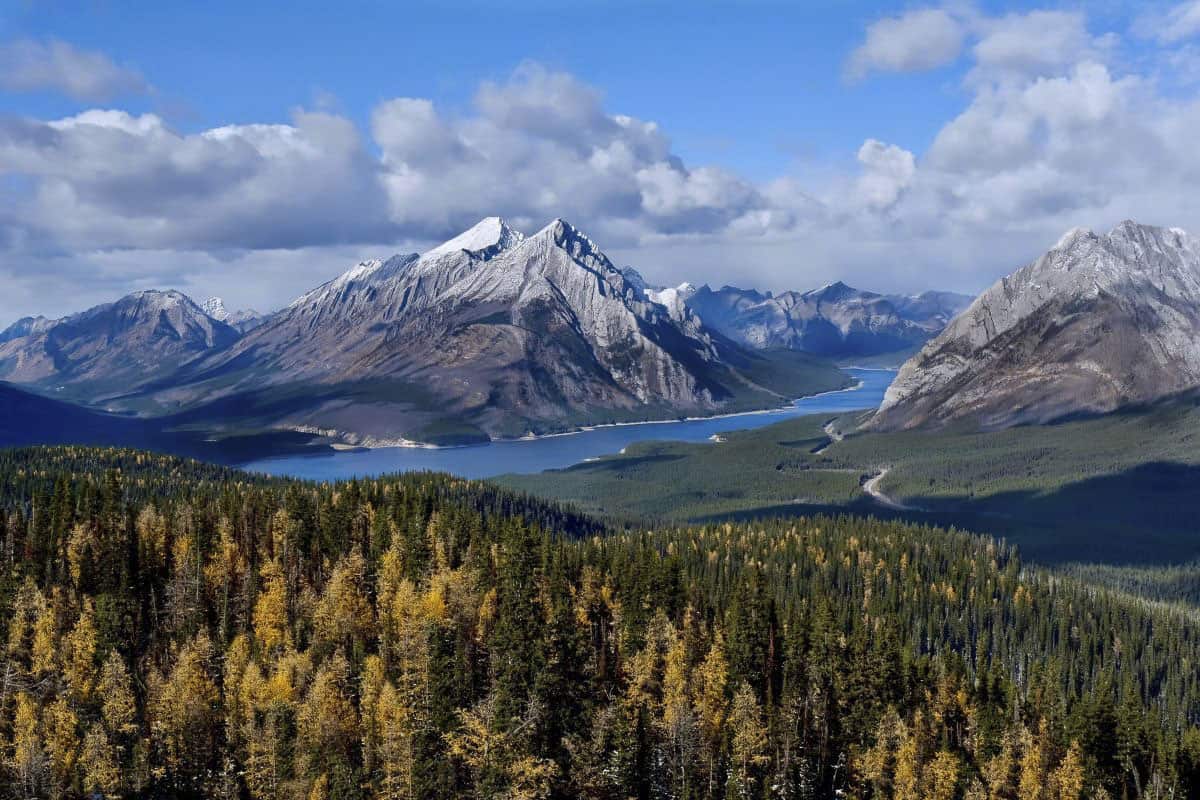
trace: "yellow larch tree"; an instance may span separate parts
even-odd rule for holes
[[[278,561],[268,561],[260,570],[263,587],[256,600],[253,612],[253,626],[255,639],[259,647],[268,655],[272,655],[285,648],[291,648],[291,635],[288,617],[286,591],[282,571]]]
[[[46,753],[48,757],[55,795],[61,797],[69,794],[73,788],[75,769],[79,755],[80,741],[78,731],[78,717],[65,698],[60,697],[43,710],[42,728]]]
[[[947,750],[941,750],[926,767],[922,777],[927,788],[923,796],[929,800],[952,800],[956,797],[961,764],[957,756]]]
[[[73,701],[80,705],[88,705],[92,700],[98,671],[96,667],[97,635],[94,618],[94,606],[90,598],[85,598],[78,620],[65,640],[64,670],[67,686]]]
[[[768,761],[768,746],[767,731],[762,718],[762,711],[752,689],[743,683],[735,694],[730,710],[728,720],[734,788],[733,796],[747,798],[753,796],[753,770]]]
[[[1062,760],[1051,775],[1051,785],[1055,794],[1055,800],[1079,800],[1083,797],[1084,783],[1084,767],[1082,751],[1077,741],[1072,741]]]
[[[13,788],[23,797],[37,797],[48,782],[48,759],[39,734],[38,706],[36,700],[26,692],[21,692],[16,695],[15,709],[12,727],[12,745],[7,761],[15,782]]]

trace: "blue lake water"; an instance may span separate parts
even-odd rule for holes
[[[319,480],[330,480],[418,470],[443,471],[470,478],[484,478],[506,473],[531,473],[570,466],[592,458],[618,453],[632,443],[650,440],[705,442],[718,433],[763,427],[792,417],[820,413],[835,413],[877,407],[895,374],[893,370],[848,368],[844,370],[860,381],[855,388],[803,398],[784,408],[703,419],[620,425],[592,428],[569,434],[530,439],[496,442],[479,446],[435,449],[406,447],[382,448],[366,451],[347,451],[317,456],[292,456],[259,460],[243,465],[244,469],[277,475]]]

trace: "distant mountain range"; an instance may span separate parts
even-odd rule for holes
[[[286,431],[354,444],[459,443],[567,430],[591,424],[747,410],[848,383],[830,361],[920,351],[906,362],[867,428],[890,430],[960,423],[990,428],[1105,412],[1194,390],[1200,383],[1200,244],[1185,232],[1125,222],[1105,235],[1074,229],[1043,257],[996,284],[975,300],[942,291],[905,296],[860,291],[838,282],[814,291],[772,294],[731,287],[652,287],[633,268],[617,269],[591,238],[560,219],[527,238],[498,218],[489,218],[429,252],[361,263],[271,315],[228,311],[217,297],[200,306],[176,291],[143,291],[62,319],[26,317],[0,333],[0,379],[47,396],[131,417],[168,420],[173,429],[223,438]]]
[[[836,358],[876,355],[911,350],[924,344],[970,303],[971,297],[954,293],[930,291],[914,296],[886,295],[855,289],[839,281],[819,289],[806,292],[786,292],[776,295],[728,286],[715,290],[705,285],[696,290],[681,286],[685,304],[710,326],[739,343],[756,348],[788,348]]]
[[[1045,422],[1070,415],[1104,413],[1126,406],[1157,401],[1200,386],[1200,241],[1179,229],[1154,227],[1126,221],[1103,236],[1081,228],[1068,232],[1048,253],[990,287],[944,330],[903,366],[869,427],[882,430],[938,426],[959,422],[986,427]]]
[[[763,295],[749,291],[651,287],[632,269],[618,270],[589,237],[560,219],[528,238],[493,216],[427,252],[361,263],[271,315],[227,311],[219,297],[198,305],[179,292],[141,292],[63,319],[26,318],[0,333],[0,378],[42,393],[122,413],[171,419],[174,424],[224,435],[265,430],[297,430],[368,445],[409,441],[458,443],[565,430],[588,424],[724,412],[774,406],[794,397],[847,385],[848,379],[824,358],[836,354],[886,352],[924,341],[944,324],[955,296],[890,297],[836,285],[816,292]]]
[[[263,411],[273,424],[334,430],[351,442],[378,443],[399,439],[467,441],[554,431],[600,421],[694,414],[778,404],[797,390],[782,361],[747,352],[705,328],[694,314],[676,318],[627,281],[590,238],[560,219],[527,238],[497,218],[490,218],[424,255],[405,255],[363,263],[296,300],[233,343],[194,360],[147,396],[162,410],[215,406],[225,418],[234,402]],[[839,386],[845,379],[812,359],[789,359],[815,376],[817,387]]]

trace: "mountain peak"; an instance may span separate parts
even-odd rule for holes
[[[38,333],[52,327],[56,321],[39,315],[37,316],[29,316],[21,318],[4,330],[0,331],[0,343]]]
[[[1174,248],[1194,249],[1196,245],[1189,233],[1185,230],[1177,227],[1167,228],[1138,223],[1127,219],[1118,224],[1105,237],[1111,242],[1119,242],[1140,243],[1157,249]]]
[[[544,246],[555,247],[564,251],[573,259],[578,261],[592,259],[596,259],[606,267],[618,272],[598,246],[589,236],[562,218],[556,218],[527,240],[533,242],[541,242]]]
[[[1127,236],[1148,233],[1158,233],[1164,230],[1160,227],[1139,223],[1131,219],[1125,219],[1120,222],[1109,232],[1108,236]]]
[[[1096,235],[1091,229],[1081,226],[1077,226],[1065,232],[1050,250],[1064,250],[1068,249],[1079,240],[1090,239],[1098,239]]]
[[[571,241],[586,243],[594,250],[598,249],[592,239],[572,224],[562,218],[555,218],[535,235],[553,240],[556,244],[563,245]]]
[[[202,310],[209,316],[223,322],[228,320],[229,314],[224,305],[222,298],[213,296],[207,299],[201,306]]]
[[[1082,227],[1070,230],[1047,253],[994,284],[900,370],[871,426],[883,429],[945,424],[951,420],[971,419],[989,428],[1050,420],[1074,413],[1104,413],[1130,403],[1149,402],[1200,385],[1200,353],[1193,344],[1200,338],[1200,245],[1183,231],[1140,224],[1127,219],[1102,237]]]
[[[201,310],[190,297],[180,291],[171,289],[166,290],[148,289],[133,292],[117,300],[114,305],[121,307],[127,307],[134,304],[145,304],[152,308],[161,310],[175,308],[181,306],[189,310]]]
[[[463,251],[475,253],[488,252],[493,254],[508,249],[524,240],[524,235],[514,229],[503,219],[497,216],[491,216],[483,219],[470,228],[424,254],[425,259]]]
[[[805,297],[820,301],[835,302],[843,300],[854,295],[859,294],[859,291],[839,280],[824,286],[818,289],[809,291],[804,294]]]

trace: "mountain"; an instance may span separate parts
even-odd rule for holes
[[[6,329],[0,332],[0,344],[42,332],[57,322],[42,316],[23,317]]]
[[[817,362],[771,362],[706,329],[696,315],[685,308],[668,311],[616,268],[590,238],[560,219],[527,238],[494,216],[423,255],[412,254],[365,262],[304,295],[225,350],[198,359],[180,374],[187,379],[161,388],[153,398],[165,408],[255,408],[259,423],[341,430],[350,441],[377,442],[402,438],[466,440],[566,429],[583,424],[774,405],[797,394],[796,369],[813,379],[812,391],[842,385],[844,376]]]
[[[690,283],[685,282],[675,287],[647,289],[647,297],[652,301],[666,308],[673,319],[682,320],[687,318],[693,313],[688,303],[691,297],[695,294],[696,290]]]
[[[950,319],[970,302],[970,297],[947,292],[928,292],[915,296],[887,295],[855,289],[838,281],[820,289],[801,293],[792,291],[776,295],[729,286],[714,290],[706,285],[691,293],[685,302],[708,325],[741,344],[761,349],[788,348],[831,357],[867,356],[914,349],[938,333]]]
[[[901,369],[869,426],[880,430],[942,425],[961,419],[986,428],[1042,422],[1072,414],[1108,412],[1127,405],[1152,401],[1200,385],[1200,241],[1181,230],[1159,228],[1125,221],[1103,236],[1084,229],[1071,230],[1045,255],[993,285]]]
[[[261,324],[264,319],[263,315],[251,309],[243,309],[232,312],[228,312],[221,297],[211,297],[201,306],[202,310],[212,318],[225,323],[242,333],[249,331]]]
[[[165,375],[201,354],[230,346],[240,335],[230,326],[211,317],[185,295],[174,291],[143,291],[62,319],[25,318],[0,335],[0,379],[92,402],[125,392]]]

